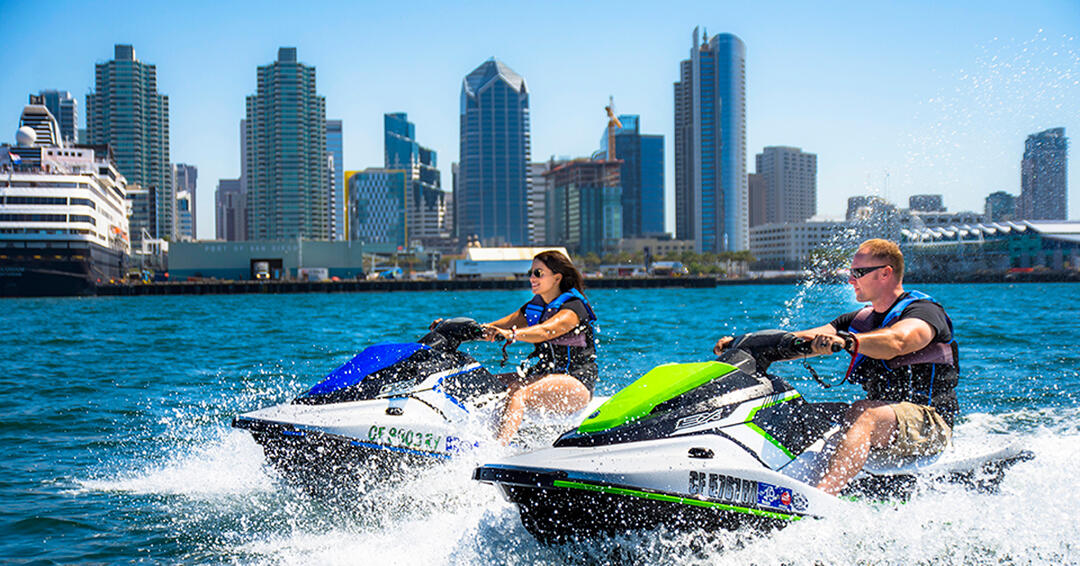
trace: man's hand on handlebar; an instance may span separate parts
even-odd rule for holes
[[[437,318],[430,324],[429,329],[429,330],[433,330],[445,319],[441,318]]]
[[[817,334],[811,341],[811,352],[815,355],[830,355],[845,349],[846,342],[844,338],[840,336],[828,334]]]

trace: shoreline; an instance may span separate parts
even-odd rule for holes
[[[98,285],[92,294],[100,296],[243,294],[324,293],[380,292],[391,291],[508,290],[528,288],[528,283],[523,280],[452,279],[448,280],[381,280],[335,281],[197,281]],[[714,288],[720,286],[755,285],[796,285],[805,282],[805,277],[742,278],[685,277],[586,278],[586,287],[592,289],[669,288]],[[913,273],[904,281],[911,284],[1031,283],[1080,282],[1080,271],[1047,271],[1014,273],[979,273],[945,278],[936,274]],[[842,285],[846,281],[835,281]]]

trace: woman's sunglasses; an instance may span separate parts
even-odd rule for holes
[[[544,272],[540,269],[533,269],[525,273],[527,277],[543,278]]]
[[[865,267],[861,267],[857,268],[853,267],[850,269],[851,277],[854,279],[859,279],[876,270],[885,267],[889,267],[886,265],[877,265],[879,266]]]

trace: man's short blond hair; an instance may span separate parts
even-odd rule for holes
[[[859,253],[870,256],[886,265],[891,266],[895,273],[902,279],[904,272],[904,260],[903,255],[897,244],[891,241],[883,239],[870,239],[861,243],[857,251]]]

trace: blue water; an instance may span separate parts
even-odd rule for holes
[[[997,495],[975,494],[959,489],[923,494],[903,506],[853,506],[850,518],[800,523],[765,537],[745,533],[647,532],[552,548],[537,545],[519,524],[516,510],[491,487],[467,479],[475,461],[456,461],[392,488],[359,495],[351,502],[313,500],[279,480],[247,433],[228,427],[234,414],[290,399],[364,347],[380,341],[413,341],[433,318],[458,314],[491,321],[526,302],[527,291],[310,295],[92,298],[0,300],[0,447],[0,562],[105,562],[308,564],[639,563],[964,563],[1080,563],[1080,474],[1073,473],[1080,447],[1080,284],[994,285],[922,286],[946,305],[956,325],[962,353],[961,418],[955,435],[958,449],[976,450],[1020,442],[1038,457],[1011,470]],[[705,360],[717,336],[767,327],[800,328],[819,325],[856,306],[846,286],[731,286],[699,290],[596,290],[589,294],[600,317],[601,394],[609,394],[659,363]],[[773,366],[813,399],[854,400],[861,391],[850,385],[823,391],[800,365],[789,363]],[[491,366],[500,356],[493,344],[467,344],[466,349]],[[844,355],[813,362],[823,376],[843,371]]]

